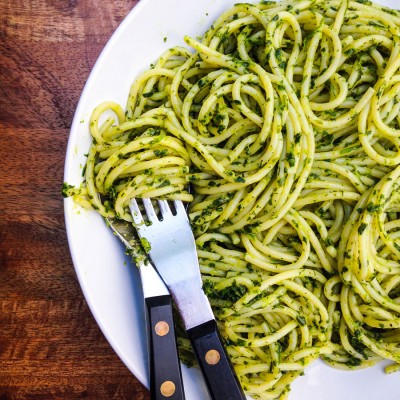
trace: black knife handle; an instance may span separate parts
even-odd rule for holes
[[[177,347],[174,323],[173,318],[171,296],[167,295],[146,298],[145,301],[148,311],[149,331],[150,357],[150,391],[152,400],[184,400],[185,398],[182,380],[181,369]]]
[[[243,400],[246,398],[242,388],[223,345],[215,320],[211,320],[196,327],[192,328],[187,331],[190,340],[203,374],[210,395],[213,400]]]

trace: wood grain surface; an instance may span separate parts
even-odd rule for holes
[[[76,279],[67,243],[64,223],[62,198],[60,192],[63,180],[64,159],[70,126],[77,103],[86,80],[100,52],[114,30],[137,2],[133,0],[1,0],[0,5],[0,400],[23,399],[119,399],[150,399],[148,392],[124,366],[103,336],[89,310]]]

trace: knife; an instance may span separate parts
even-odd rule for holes
[[[140,272],[143,291],[147,312],[150,378],[151,400],[185,400],[181,369],[178,352],[173,317],[172,298],[166,286],[148,259],[135,236],[135,230],[131,224],[122,220],[106,218],[107,223],[127,248]]]

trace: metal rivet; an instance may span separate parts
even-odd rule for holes
[[[210,350],[206,353],[205,358],[206,362],[210,365],[216,365],[220,360],[220,354],[217,350],[213,349],[211,350]]]
[[[160,390],[161,394],[165,397],[170,397],[175,393],[176,387],[175,389],[175,384],[171,381],[167,381],[163,382],[160,388]]]
[[[155,331],[158,336],[164,336],[168,334],[169,330],[169,326],[167,322],[163,321],[159,321],[155,326]]]

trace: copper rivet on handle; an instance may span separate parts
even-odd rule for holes
[[[211,349],[206,353],[205,358],[206,362],[210,365],[216,365],[220,360],[220,354],[217,350],[213,349]]]
[[[155,331],[158,336],[164,336],[168,334],[169,330],[169,326],[167,322],[163,321],[159,321],[155,326]]]
[[[175,392],[175,384],[171,381],[166,381],[162,383],[160,389],[161,394],[165,397],[171,397]]]

